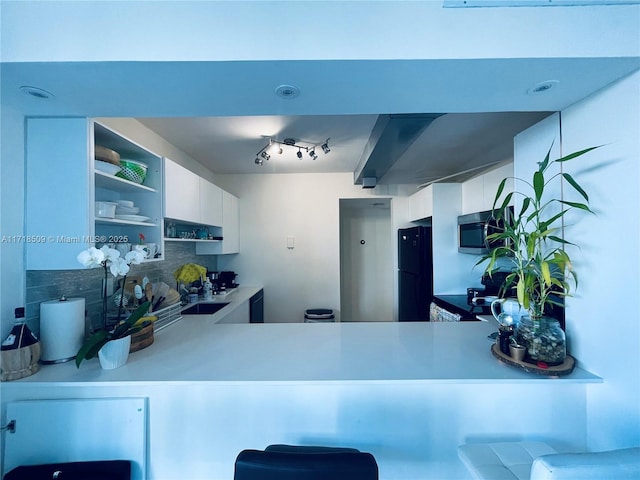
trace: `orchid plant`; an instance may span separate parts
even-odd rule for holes
[[[104,274],[102,320],[102,330],[106,330],[107,326],[107,281],[109,271],[116,280],[120,276],[124,277],[123,285],[126,284],[126,276],[130,270],[130,265],[135,264],[140,264],[145,257],[145,252],[140,246],[136,246],[123,257],[118,250],[113,249],[104,244],[100,249],[93,247],[81,252],[76,259],[83,265],[88,268],[102,267],[104,270]],[[119,318],[122,310],[124,294],[120,296],[120,303],[118,313]]]

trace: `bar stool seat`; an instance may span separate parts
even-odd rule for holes
[[[264,451],[247,449],[240,452],[235,463],[235,469],[234,480],[378,480],[378,467],[373,455],[351,448],[315,446],[296,446],[279,444],[268,446]]]

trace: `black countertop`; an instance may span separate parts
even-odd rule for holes
[[[490,315],[491,313],[490,305],[477,306],[467,304],[467,295],[435,295],[434,300],[437,305],[450,311],[462,315],[462,320],[464,321],[477,320],[475,315]]]

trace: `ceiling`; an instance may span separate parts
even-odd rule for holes
[[[304,116],[260,116],[161,118],[137,118],[140,122],[217,174],[275,173],[311,173],[354,172],[364,153],[378,115],[308,115]],[[495,112],[491,113],[448,114],[436,118],[408,148],[404,154],[396,159],[383,177],[377,179],[377,184],[422,184],[444,179],[451,181],[463,181],[496,164],[512,158],[513,136],[546,116],[550,112]],[[280,141],[290,137],[303,146],[316,145],[318,158],[313,161],[304,149],[302,159],[297,158],[298,148],[283,146],[283,154],[273,155],[259,167],[254,161],[257,154],[268,142],[270,138]],[[330,150],[329,154],[324,154],[319,147],[328,139]]]
[[[445,0],[441,1],[275,2],[2,2],[1,85],[2,114],[136,118],[195,160],[215,173],[353,172],[356,178],[373,148],[371,133],[385,115],[440,114],[409,143],[400,129],[402,148],[390,148],[387,163],[376,176],[379,184],[423,184],[442,178],[459,181],[511,156],[513,136],[551,112],[561,111],[640,68],[638,44],[638,0],[529,0],[508,2],[491,0]],[[261,167],[254,163],[255,155],[271,137],[279,141],[289,137],[312,144],[328,140],[332,152],[313,161],[306,155],[298,161],[295,148],[273,157]],[[280,22],[277,29],[265,29],[265,21],[286,4],[287,17],[310,20]],[[52,93],[48,101],[23,95],[20,86],[35,86]],[[278,85],[298,86],[300,94],[292,99],[275,95]],[[540,84],[554,86],[539,93],[535,90]]]
[[[327,61],[217,62],[75,62],[2,64],[2,113],[17,111],[24,115],[50,115],[135,118],[215,174],[354,172],[370,147],[369,140],[380,115],[440,114],[397,158],[389,158],[390,168],[377,177],[377,184],[405,184],[420,185],[440,179],[459,182],[481,172],[483,167],[511,159],[513,137],[548,114],[565,108],[639,68],[638,58],[540,58],[534,59]],[[318,153],[318,160],[296,158],[297,149],[285,148],[285,154],[272,156],[261,168],[253,162],[270,137],[281,141],[288,137],[314,145],[329,139],[330,154]],[[284,99],[276,95],[277,86],[290,82],[302,90],[298,98]],[[19,89],[26,85],[39,87],[54,94],[47,100],[31,97]],[[539,94],[530,91],[540,82],[558,80],[554,87]]]

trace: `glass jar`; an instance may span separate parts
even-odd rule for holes
[[[537,317],[533,317],[529,315],[523,315],[517,327],[515,336],[517,343],[526,347],[527,349],[525,360],[534,363],[543,362],[550,366],[562,364],[566,357],[566,338],[565,333],[557,320],[547,316]]]

